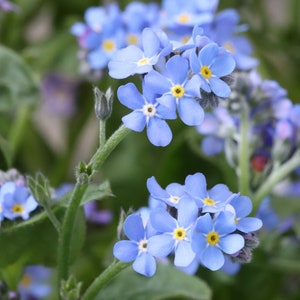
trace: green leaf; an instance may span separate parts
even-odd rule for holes
[[[114,196],[111,190],[109,181],[105,181],[99,185],[91,184],[88,187],[81,201],[81,205],[83,205],[91,201],[96,200],[100,200],[104,199],[108,197],[112,197]],[[70,191],[64,195],[59,201],[59,205],[66,206],[67,206],[73,191]]]
[[[0,46],[0,64],[1,68],[0,77],[0,111],[11,111],[18,108],[21,105],[28,105],[34,103],[37,99],[39,92],[38,85],[33,75],[32,71],[21,57],[16,53],[6,47]]]
[[[198,278],[187,274],[181,271],[176,269],[172,266],[159,264],[155,275],[150,278],[145,277],[136,273],[130,268],[125,269],[112,283],[101,291],[95,300],[111,300],[118,299],[122,294],[122,300],[151,300],[174,299],[185,299],[206,300],[211,299],[211,291],[207,284]]]

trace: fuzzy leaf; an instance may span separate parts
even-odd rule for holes
[[[1,68],[0,77],[0,111],[11,111],[18,108],[21,105],[26,105],[34,103],[38,98],[39,91],[37,82],[36,81],[31,70],[22,58],[14,52],[6,47],[0,46],[0,64]]]
[[[122,300],[152,300],[175,299],[185,299],[206,300],[211,299],[211,293],[210,289],[205,282],[194,276],[188,275],[181,271],[176,269],[172,266],[159,264],[155,275],[150,278],[145,277],[136,273],[130,268],[125,269],[110,285],[102,290],[98,295],[95,300],[111,300],[118,299],[122,294]]]

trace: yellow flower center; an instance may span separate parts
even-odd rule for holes
[[[154,105],[152,104],[147,104],[143,106],[143,112],[145,115],[149,117],[153,117],[156,113],[156,109]]]
[[[184,96],[185,90],[181,85],[174,85],[171,89],[171,91],[172,95],[176,98],[182,98]]]
[[[150,63],[150,61],[148,57],[143,57],[145,58],[141,58],[137,63],[139,67],[140,66],[146,65]]]
[[[24,210],[23,206],[19,204],[15,204],[11,209],[12,212],[15,213],[22,213]]]
[[[20,283],[22,286],[27,287],[32,283],[32,277],[30,275],[26,274],[24,274],[21,279]]]
[[[184,24],[188,23],[188,22],[190,19],[190,15],[185,13],[183,14],[182,14],[178,17],[178,21],[180,24]]]
[[[148,251],[147,250],[147,240],[144,239],[139,242],[138,247],[139,251],[144,252]]]
[[[205,198],[203,201],[204,204],[208,206],[214,206],[215,205],[215,201],[213,199],[209,198]]]
[[[172,196],[168,199],[171,200],[169,201],[175,204],[177,204],[179,202],[180,198],[181,197],[176,196]]]
[[[209,232],[206,238],[207,241],[209,245],[216,245],[219,241],[219,236],[217,232],[213,231],[211,232]]]
[[[173,235],[174,239],[179,240],[184,240],[186,236],[186,231],[182,228],[176,228],[173,233]]]
[[[116,49],[115,42],[112,40],[110,39],[106,39],[108,40],[104,40],[102,44],[102,46],[103,50],[107,52],[111,52],[115,50]]]
[[[190,37],[191,36],[185,36],[181,38],[181,43],[184,44],[185,44],[189,41]]]
[[[138,39],[137,35],[133,34],[128,34],[126,38],[127,44],[132,45],[138,45]]]
[[[207,66],[202,66],[200,72],[202,76],[206,79],[210,79],[211,75],[212,77],[212,72],[210,68]]]
[[[230,42],[225,42],[223,45],[223,47],[232,53],[236,52],[235,51],[235,49],[232,43]]]

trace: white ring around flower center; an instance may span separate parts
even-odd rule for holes
[[[156,112],[156,109],[154,105],[152,104],[145,104],[143,107],[143,111],[144,115],[148,116],[146,117],[151,117],[155,116]]]

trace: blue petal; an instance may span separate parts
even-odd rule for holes
[[[171,142],[172,138],[172,133],[170,128],[166,122],[156,117],[151,117],[148,123],[147,130],[147,135],[149,140],[153,145],[158,146],[166,146]]]
[[[177,223],[176,221],[167,211],[158,209],[151,212],[150,217],[151,223],[154,228],[159,232],[163,233],[168,232],[173,233],[173,231],[176,227]]]
[[[219,269],[223,266],[225,261],[224,256],[220,249],[216,248],[218,247],[211,246],[209,246],[202,252],[201,257],[201,263],[208,268],[213,271],[215,271]]]
[[[166,257],[172,252],[174,248],[175,242],[172,235],[168,234],[160,234],[162,235],[158,235],[150,237],[148,241],[147,248],[149,253],[154,256],[158,258],[162,258]]]
[[[213,93],[217,96],[224,98],[226,98],[230,96],[231,90],[229,86],[222,80],[216,77],[211,77],[209,83],[210,81],[210,86]]]
[[[161,187],[157,182],[154,176],[153,176],[147,180],[147,186],[148,190],[153,198],[160,200],[165,200],[169,198],[170,196],[168,192],[167,192],[163,189]]]
[[[218,244],[219,244],[219,246],[222,250],[223,251],[228,254],[233,254],[240,250],[244,247],[245,241],[243,237],[239,234],[231,234],[221,238]]]
[[[120,86],[118,89],[117,94],[119,100],[122,104],[131,109],[141,109],[145,103],[145,99],[144,98],[133,83],[128,83],[128,84]]]
[[[37,202],[33,197],[34,196],[29,196],[26,201],[24,205],[24,209],[28,212],[30,212],[34,210],[38,207],[38,203]]]
[[[89,63],[93,69],[101,69],[107,66],[108,60],[107,54],[103,51],[98,49],[90,52],[87,57],[87,59]]]
[[[154,31],[150,28],[145,28],[142,33],[142,41],[143,49],[145,54],[148,58],[152,57],[158,53],[160,46],[160,41]]]
[[[200,253],[205,249],[207,245],[207,241],[205,236],[203,234],[196,231],[195,230],[192,236],[192,243],[191,241],[192,248],[195,253]]]
[[[116,51],[113,55],[111,59],[108,64],[109,74],[112,78],[121,79],[125,78],[136,73],[137,69],[137,62],[143,57],[143,53],[141,49],[135,46],[131,45],[123,49]]]
[[[169,184],[166,188],[166,192],[167,191],[169,195],[181,197],[182,196],[185,194],[184,186],[178,183],[173,183]]]
[[[180,99],[178,103],[178,112],[181,119],[185,124],[191,126],[195,126],[199,125],[203,122],[204,116],[204,112],[202,108],[198,102],[192,98],[189,98],[185,97],[181,99]]]
[[[134,111],[129,114],[123,117],[122,120],[122,121],[126,127],[132,130],[139,132],[141,132],[144,128],[146,124],[146,118],[143,112],[139,111]]]
[[[190,55],[190,60],[189,58],[190,64],[191,69],[194,74],[198,74],[200,71],[201,66],[197,55],[195,52],[196,51],[192,51]]]
[[[138,242],[143,239],[144,239],[145,235],[145,231],[141,217],[137,214],[131,214],[125,219],[124,226],[124,232],[129,239],[134,241]]]
[[[166,68],[174,84],[181,84],[187,79],[188,69],[188,61],[184,58],[178,55],[175,55],[169,59],[166,65]]]
[[[236,213],[236,217],[241,218],[242,218],[249,215],[252,209],[252,202],[249,197],[245,196],[238,196],[231,200],[230,203],[234,208]]]
[[[168,107],[164,105],[159,105],[155,108],[157,109],[157,114],[160,118],[165,119],[175,119],[177,118],[176,111],[173,107]]]
[[[195,222],[198,215],[198,208],[194,201],[180,201],[177,207],[178,211],[178,218],[177,216],[179,226],[186,228],[191,225]]]
[[[79,36],[84,34],[87,29],[87,27],[84,23],[80,22],[77,22],[71,26],[70,33],[76,36]]]
[[[202,140],[201,147],[204,154],[209,156],[218,154],[222,152],[224,148],[224,139],[219,138],[214,136],[210,136],[206,137]]]
[[[218,184],[209,190],[209,194],[210,198],[216,201],[221,201],[225,203],[225,202],[229,201],[231,196],[236,194],[234,194],[232,193],[225,184]]]
[[[207,195],[206,184],[206,180],[205,176],[201,173],[196,173],[192,175],[188,175],[185,180],[185,188],[187,193],[193,197],[194,197],[197,199],[202,199],[206,197]]]
[[[201,49],[199,53],[199,57],[201,62],[201,65],[210,66],[212,62],[215,58],[217,55],[219,50],[219,46],[215,43],[212,43],[208,44]],[[199,68],[199,70],[198,73],[200,70]]]
[[[137,257],[132,266],[134,270],[138,273],[148,277],[150,277],[154,275],[156,271],[156,262],[153,256],[146,252],[144,253],[143,253]]]
[[[229,211],[222,211],[218,216],[215,222],[215,229],[220,235],[224,235],[230,233],[231,233],[236,230],[236,225],[233,213]]]
[[[29,195],[28,189],[23,186],[17,186],[14,192],[14,198],[16,203],[22,203],[22,204],[26,202]]]
[[[217,76],[220,77],[228,75],[234,70],[236,64],[234,59],[230,53],[226,52],[225,53],[221,55],[215,59],[211,66],[212,73]]]
[[[158,72],[153,70],[152,70],[145,76],[144,80],[146,85],[151,88],[154,92],[162,95],[163,94],[170,91],[171,84],[169,80],[164,76]]]
[[[175,116],[176,119],[176,99],[170,94],[168,93],[161,96],[162,97],[157,98],[157,102],[159,102],[163,106],[168,108],[168,110],[172,112]]]
[[[199,76],[198,75],[194,75],[189,81],[188,80],[184,87],[185,88],[185,92],[188,96],[189,95],[200,98],[201,97],[200,88],[201,84],[201,80]]]
[[[248,218],[244,218],[238,221],[237,225],[237,229],[245,233],[253,232],[259,230],[262,226],[263,224],[261,220],[257,218],[251,217],[246,217]]]
[[[114,245],[113,252],[114,256],[121,261],[126,262],[130,262],[134,260],[137,257],[138,253],[139,252],[137,243],[131,241],[123,240],[118,242]]]
[[[206,234],[213,230],[213,222],[211,217],[209,213],[206,213],[206,214],[200,217],[199,218],[196,225],[196,231]]]
[[[195,253],[192,249],[191,244],[190,242],[182,241],[180,241],[177,246],[175,250],[175,254],[174,265],[180,267],[186,267],[190,265],[194,259],[195,257]]]

